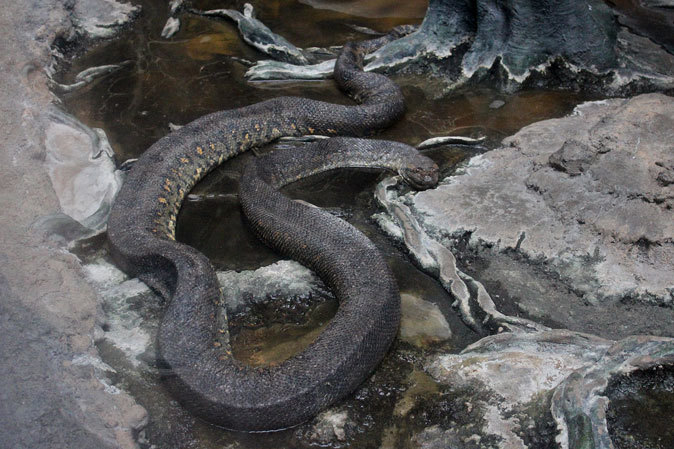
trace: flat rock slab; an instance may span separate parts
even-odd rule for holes
[[[504,140],[500,148],[472,158],[464,169],[444,180],[438,188],[417,194],[407,200],[424,228],[432,236],[451,245],[459,241],[466,241],[469,248],[513,255],[541,265],[571,290],[591,303],[606,303],[629,299],[652,304],[671,306],[674,301],[674,132],[674,98],[659,94],[649,94],[627,99],[618,99],[581,104],[569,117],[535,123]]]

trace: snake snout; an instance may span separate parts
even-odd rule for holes
[[[399,172],[405,181],[412,187],[417,190],[424,190],[435,187],[439,180],[439,167],[432,161],[424,156],[423,160],[417,161],[402,168]]]

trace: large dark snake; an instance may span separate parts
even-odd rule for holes
[[[385,76],[362,71],[362,55],[399,36],[400,31],[365,43],[345,45],[336,64],[335,77],[341,89],[361,104],[352,107],[293,97],[281,97],[234,110],[220,111],[200,118],[157,141],[134,164],[112,208],[108,224],[109,249],[119,266],[130,274],[138,276],[169,300],[158,334],[159,358],[168,387],[183,405],[202,418],[229,429],[256,431],[277,429],[299,424],[354,390],[381,360],[396,334],[400,315],[399,296],[394,278],[373,244],[346,222],[316,209],[282,197],[276,188],[313,173],[348,166],[394,169],[417,188],[426,188],[437,182],[437,166],[412,148],[400,143],[339,138],[320,141],[296,151],[279,151],[258,159],[247,168],[240,185],[241,204],[254,230],[271,246],[313,269],[331,289],[340,302],[338,312],[318,338],[303,351],[274,367],[253,368],[233,358],[227,344],[219,348],[217,315],[222,303],[217,276],[208,259],[194,248],[175,241],[176,216],[187,193],[209,171],[230,157],[283,136],[314,134],[337,135],[363,135],[387,126],[402,115],[404,108],[401,90]]]

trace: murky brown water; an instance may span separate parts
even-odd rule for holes
[[[233,23],[184,14],[182,30],[169,41],[159,37],[169,9],[163,0],[142,0],[143,15],[120,39],[101,43],[76,60],[61,75],[61,81],[70,83],[78,72],[89,67],[131,60],[132,64],[76,92],[62,96],[64,107],[89,126],[104,128],[120,162],[139,155],[156,140],[169,132],[169,124],[183,124],[214,110],[240,107],[280,95],[296,95],[339,103],[348,102],[329,81],[314,82],[248,83],[244,78],[246,67],[231,57],[255,60],[265,57],[241,42]],[[417,269],[371,222],[370,216],[378,210],[371,195],[381,175],[351,169],[310,178],[287,188],[287,194],[334,210],[373,239],[393,268],[402,292],[420,296],[440,307],[454,334],[444,345],[421,348],[398,342],[374,375],[352,397],[342,403],[352,421],[349,440],[356,447],[407,447],[406,439],[418,425],[419,429],[440,421],[442,413],[434,411],[444,392],[415,368],[429,350],[457,351],[480,337],[466,328],[451,310],[451,299],[438,283]],[[462,90],[444,99],[433,100],[410,80],[400,80],[409,108],[405,118],[381,136],[413,144],[434,136],[456,134],[488,137],[486,147],[494,147],[500,139],[533,122],[566,114],[585,97],[571,92],[527,91],[507,95],[487,89]],[[252,269],[278,260],[278,256],[261,244],[245,226],[236,197],[238,178],[249,155],[243,155],[222,165],[195,188],[193,200],[188,200],[180,213],[176,237],[204,252],[219,269]],[[313,444],[309,425],[265,435],[234,434],[195,420],[166,395],[156,374],[137,372],[114,347],[104,343],[99,347],[106,360],[118,370],[117,383],[133,393],[150,412],[151,421],[145,433],[144,447],[227,447],[260,448],[304,447]],[[383,31],[401,23],[420,23],[426,1],[397,2],[390,0],[348,1],[310,0],[303,1],[279,0],[254,3],[259,19],[298,46],[336,46],[347,40],[367,38],[348,25],[359,25]],[[234,353],[253,364],[276,363],[307,344],[334,312],[334,303],[318,306],[305,325],[276,324],[263,328],[243,329],[236,335]],[[454,146],[435,149],[427,153],[447,172],[480,149]],[[196,1],[195,8],[242,8],[243,2]],[[429,412],[413,419],[394,414],[398,407],[420,408],[426,404]],[[334,448],[344,444],[332,442]]]

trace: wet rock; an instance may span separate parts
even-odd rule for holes
[[[323,412],[315,418],[315,424],[313,425],[312,432],[309,438],[315,442],[324,444],[329,443],[335,440],[340,441],[344,441],[346,438],[345,426],[347,425],[348,417],[348,412],[344,410],[334,409],[330,409]]]
[[[447,243],[465,240],[469,248],[484,252],[518,254],[533,262],[542,263],[571,289],[592,302],[611,302],[628,298],[648,303],[671,306],[674,296],[674,215],[672,208],[674,191],[668,182],[672,156],[671,146],[674,111],[674,98],[653,94],[625,100],[611,100],[580,105],[570,117],[536,123],[505,139],[501,148],[473,158],[459,174],[445,180],[438,188],[417,194],[408,200],[422,227],[432,236]]]
[[[180,18],[178,17],[179,13],[184,9],[185,4],[184,0],[171,0],[169,3],[169,16],[161,32],[161,37],[167,39],[172,37],[180,30],[181,22]]]
[[[597,363],[585,366],[568,376],[555,390],[551,399],[551,411],[559,431],[555,439],[563,449],[585,447],[589,444],[598,449],[614,449],[614,443],[608,427],[607,416],[611,393],[608,387],[615,380],[626,375],[652,370],[670,369],[674,363],[674,339],[643,336],[632,336],[617,342],[611,346]],[[648,386],[648,376],[642,376],[642,380],[636,380],[637,385]],[[659,432],[657,428],[654,435],[649,435],[649,439],[659,440]]]
[[[2,380],[0,384],[0,394],[3,400],[0,406],[0,416],[3,422],[0,431],[4,447],[93,447],[133,449],[137,447],[131,435],[147,424],[147,413],[128,396],[111,384],[107,374],[115,372],[93,352],[85,352],[73,356],[58,335],[58,330],[51,325],[34,317],[22,316],[27,311],[21,311],[14,294],[6,290],[7,282],[0,278],[0,292],[3,296],[0,325],[6,338],[0,350]],[[27,325],[36,326],[40,334],[32,334],[21,328]]]
[[[418,346],[424,346],[432,343],[436,343],[450,339],[452,334],[448,323],[438,306],[413,295],[403,293],[401,296],[401,314],[400,335],[401,339]]]
[[[674,3],[670,0],[632,0],[630,1],[619,1],[614,3],[618,18],[619,23],[641,35],[664,47],[669,53],[674,53],[674,36],[672,33],[672,22],[674,19]]]
[[[122,175],[116,168],[112,150],[102,129],[91,129],[74,118],[54,108],[51,115],[51,119],[45,131],[46,165],[50,178],[63,212],[87,228],[97,231],[104,228],[109,210],[122,182]]]
[[[469,382],[479,382],[505,400],[505,404],[525,403],[535,399],[542,391],[548,391],[553,389],[572,372],[584,366],[595,363],[611,345],[611,341],[585,334],[579,334],[563,330],[554,330],[527,334],[505,333],[484,338],[463,350],[460,354],[450,354],[440,355],[430,361],[427,369],[438,382],[457,385]]]
[[[80,35],[82,29],[74,29],[73,11],[83,11],[76,2],[47,1],[37,2],[11,2],[4,5],[0,27],[3,37],[3,50],[0,54],[0,64],[3,68],[0,96],[3,109],[0,125],[3,149],[0,153],[0,170],[3,183],[0,192],[0,248],[0,332],[2,339],[0,354],[0,438],[3,447],[22,448],[138,448],[134,437],[146,422],[145,411],[124,391],[114,386],[94,344],[95,320],[99,303],[95,292],[83,277],[79,261],[36,231],[36,225],[43,217],[55,217],[61,228],[78,233],[78,227],[64,218],[45,162],[49,157],[45,145],[45,137],[51,138],[68,123],[58,122],[52,130],[51,104],[55,100],[48,88],[48,74],[54,66],[52,44]],[[82,137],[76,133],[62,140],[80,142],[94,136]],[[89,146],[85,157],[94,156]]]
[[[140,11],[140,7],[127,3],[121,3],[114,0],[79,0],[74,3],[74,22],[79,31],[91,38],[109,38],[115,35],[121,27],[130,22]]]
[[[489,104],[489,108],[492,109],[498,109],[505,105],[505,101],[496,99]]]
[[[175,17],[169,17],[163,28],[161,32],[161,37],[167,39],[172,37],[179,31],[180,27],[180,19]]]
[[[161,315],[161,300],[143,283],[137,279],[129,277],[104,258],[98,258],[82,267],[87,278],[95,287],[103,301],[96,340],[106,340],[122,352],[133,366],[138,367],[143,361],[153,360],[154,356],[147,352],[153,350],[152,339]],[[289,306],[274,308],[274,313],[301,320],[312,299],[330,296],[322,282],[308,269],[296,262],[284,260],[255,270],[238,272],[226,271],[217,273],[220,282],[227,314],[242,314],[257,306],[263,306],[277,300]],[[239,354],[243,358],[249,357],[251,362],[261,364],[276,361],[274,357],[288,358],[298,345],[310,343],[320,329],[309,332],[303,340],[300,328],[295,339],[279,336],[267,352],[257,349],[252,356]],[[278,330],[273,326],[267,330],[272,333]]]
[[[585,171],[593,161],[596,154],[587,144],[578,141],[574,139],[570,139],[565,141],[561,148],[555,152],[551,154],[548,160],[550,166],[555,169],[565,172],[571,176],[575,176],[579,175]]]
[[[449,145],[453,144],[464,145],[478,145],[482,143],[486,140],[485,136],[474,138],[462,136],[444,136],[440,137],[436,137],[428,139],[416,145],[417,150],[423,150],[443,145]]]
[[[247,71],[245,75],[248,80],[272,80],[299,79],[314,80],[331,78],[334,71],[335,60],[330,60],[315,64],[305,65],[295,65],[273,60],[264,60],[257,63]]]
[[[488,80],[490,84],[497,83],[507,91],[522,85],[561,86],[615,93],[624,92],[640,92],[671,87],[674,83],[671,69],[674,58],[658,45],[643,39],[628,30],[616,26],[612,11],[602,2],[595,1],[551,2],[546,1],[501,3],[488,0],[480,0],[477,4],[461,0],[431,0],[423,23],[417,32],[381,48],[373,56],[368,68],[404,73],[413,72],[428,74],[446,80],[449,90],[470,81]],[[569,31],[566,39],[559,39],[559,30],[564,28]],[[644,29],[652,23],[647,21]]]
[[[375,218],[384,231],[397,240],[402,241],[413,259],[426,271],[438,279],[441,285],[456,299],[453,306],[457,308],[464,323],[477,332],[500,332],[504,330],[521,331],[546,330],[546,327],[528,319],[504,314],[499,311],[483,284],[461,270],[457,266],[457,259],[451,251],[434,239],[424,230],[408,205],[404,203],[395,192],[400,177],[391,177],[380,182],[376,190],[375,197],[386,210],[388,214],[376,214]]]
[[[117,64],[111,64],[88,68],[78,73],[75,77],[74,83],[70,84],[63,84],[53,81],[51,85],[52,89],[58,92],[67,93],[75,91],[93,82],[94,80],[115,72],[125,66],[131,65],[132,61],[127,60]]]
[[[105,339],[123,352],[132,365],[138,367],[141,362],[141,357],[149,348],[151,344],[151,339],[148,327],[137,305],[144,301],[155,304],[158,300],[145,284],[136,279],[128,279],[126,275],[107,261],[101,259],[96,262],[84,265],[83,270],[88,279],[96,288],[103,301],[103,316],[99,317],[99,332],[96,336],[97,340]]]
[[[47,236],[51,240],[57,242],[60,246],[69,247],[75,242],[89,238],[97,234],[98,232],[84,226],[80,222],[65,214],[60,212],[41,217],[31,225],[31,229],[38,234]]]
[[[302,50],[296,47],[281,36],[274,33],[260,21],[255,18],[254,9],[251,4],[245,3],[243,13],[230,9],[221,9],[205,11],[193,11],[196,13],[207,16],[226,17],[236,22],[242,37],[245,42],[275,59],[293,64],[305,65],[310,63]]]
[[[606,352],[613,342],[588,335],[561,330],[525,334],[507,333],[487,337],[468,347],[459,354],[438,355],[430,359],[426,368],[436,381],[451,387],[461,394],[466,394],[465,401],[482,416],[482,428],[472,437],[459,429],[426,429],[419,437],[429,447],[437,447],[438,441],[461,441],[456,447],[480,447],[474,445],[476,441],[497,437],[500,442],[497,447],[526,449],[527,429],[523,424],[529,420],[551,422],[549,401],[550,393],[569,376],[577,370],[594,365]],[[549,448],[554,443],[548,440]]]
[[[288,297],[293,298],[298,301],[306,300],[313,295],[325,294],[326,288],[317,276],[309,269],[294,261],[285,260],[251,271],[237,272],[233,271],[219,272],[218,276],[227,308],[230,313],[240,312],[254,304],[268,302],[271,298]]]
[[[674,56],[660,46],[657,36],[671,34],[671,21],[652,18],[639,7],[635,9],[646,17],[635,33],[616,24],[613,11],[603,2],[595,0],[559,2],[546,0],[501,4],[492,0],[482,0],[476,4],[463,0],[430,0],[424,20],[416,32],[388,44],[367,56],[365,70],[371,70],[405,74],[414,73],[439,80],[446,92],[439,92],[434,84],[432,95],[437,96],[468,83],[485,81],[509,91],[525,86],[556,87],[621,95],[670,89],[674,86]],[[248,70],[246,77],[252,80],[322,79],[330,77],[334,60],[308,66],[303,63],[289,63],[281,56],[278,61],[260,61]],[[570,29],[565,39],[559,39],[559,29]],[[642,36],[645,32],[651,39],[655,36],[655,42]],[[660,31],[650,31],[655,23]],[[276,36],[265,27],[265,34]]]

